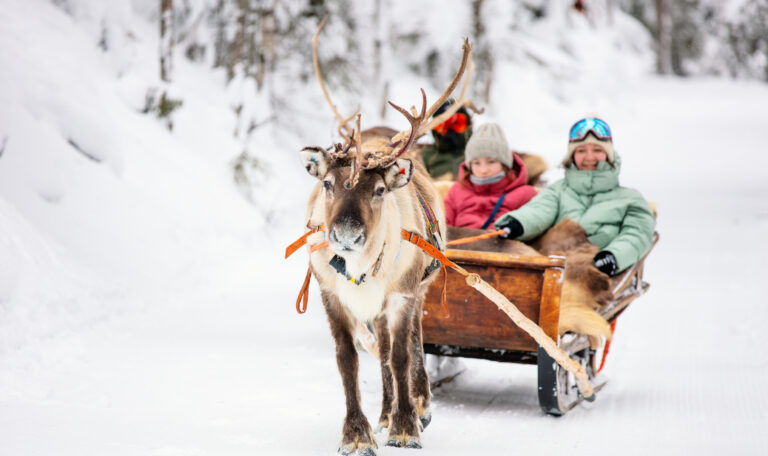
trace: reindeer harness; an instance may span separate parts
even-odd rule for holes
[[[401,239],[411,243],[418,247],[434,259],[424,271],[423,280],[436,270],[442,267],[444,274],[444,280],[447,281],[447,273],[445,266],[455,267],[456,265],[443,254],[444,249],[437,219],[431,207],[420,191],[416,190],[417,196],[425,218],[425,227],[430,239],[425,239],[415,233],[401,228]],[[327,239],[327,228],[324,223],[315,227],[308,227],[309,231],[288,246],[285,252],[285,258],[287,258],[300,248],[307,244],[309,236],[322,231]],[[367,272],[358,277],[350,276],[346,270],[345,259],[338,255],[334,255],[328,264],[338,273],[354,284],[359,285],[364,282]],[[308,289],[311,276],[311,265],[307,273],[296,302],[296,309],[299,314],[306,312],[308,300]],[[381,252],[369,270],[374,278],[380,269],[386,243],[383,244]],[[310,253],[328,247],[330,242],[325,240],[317,244],[310,245]],[[446,311],[445,305],[445,284],[444,282],[443,297],[443,307]]]

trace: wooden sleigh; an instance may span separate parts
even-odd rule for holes
[[[583,400],[574,377],[555,362],[528,334],[517,327],[497,305],[467,286],[463,277],[450,272],[447,285],[447,314],[441,309],[442,280],[433,281],[424,304],[423,337],[425,353],[443,356],[478,358],[498,361],[538,365],[538,402],[544,412],[554,415],[563,415]],[[597,392],[606,383],[597,376],[605,347],[596,350],[591,348],[586,335],[569,333],[559,336],[560,303],[566,259],[560,255],[540,256],[515,255],[504,253],[448,249],[446,253],[447,257],[467,270],[478,274],[507,298],[527,317],[538,324],[571,358],[583,366]],[[612,280],[613,300],[599,312],[611,324],[638,297],[647,291],[649,284],[643,280],[645,255],[640,261]],[[653,246],[658,241],[658,234],[654,234]]]

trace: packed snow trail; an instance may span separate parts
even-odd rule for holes
[[[254,207],[234,189],[230,160],[245,147],[231,135],[236,121],[224,74],[179,58],[173,90],[185,101],[171,134],[153,116],[140,113],[148,88],[156,83],[157,24],[148,19],[158,4],[148,0],[126,2],[5,0],[0,8],[0,302],[0,455],[332,455],[341,435],[344,398],[326,318],[314,282],[306,315],[296,315],[294,302],[306,270],[306,256],[283,260],[283,248],[303,232],[304,200],[314,182],[301,168],[294,154],[302,146],[328,140],[327,114],[315,86],[290,95],[305,102],[306,128],[288,133],[276,128],[258,128],[252,140],[270,157]],[[564,28],[556,17],[517,35],[516,48],[499,58],[494,86],[501,100],[481,121],[500,121],[514,147],[544,155],[551,167],[550,183],[562,172],[554,168],[565,152],[565,134],[572,121],[588,112],[599,113],[611,124],[623,161],[621,181],[658,205],[660,242],[646,263],[645,276],[652,288],[622,315],[604,372],[610,381],[596,399],[557,419],[543,414],[538,407],[535,367],[462,359],[463,374],[435,391],[433,421],[422,437],[422,455],[510,454],[768,454],[768,356],[765,351],[768,308],[764,305],[768,222],[768,85],[752,82],[708,79],[667,79],[648,76],[650,39],[638,25],[619,15],[616,28],[602,28],[576,22],[567,28],[569,49],[558,48]],[[378,363],[364,352],[359,359],[363,408],[370,421],[378,417],[381,391]],[[415,93],[422,82],[406,71],[391,88],[396,102]],[[95,45],[105,24],[110,26],[111,50],[105,53]],[[444,23],[427,31],[449,41]],[[381,446],[381,456],[412,452]],[[519,56],[529,53],[541,60],[534,63]]]
[[[561,419],[543,415],[537,404],[535,367],[463,359],[467,372],[435,391],[433,422],[423,435],[424,455],[459,455],[501,451],[534,454],[556,451],[588,455],[619,448],[622,454],[764,454],[768,448],[765,385],[768,381],[768,357],[763,350],[768,311],[762,304],[764,259],[768,253],[768,186],[765,147],[768,135],[757,119],[768,104],[768,88],[715,81],[698,82],[651,79],[633,97],[632,110],[612,112],[617,138],[638,138],[622,148],[629,180],[658,205],[661,241],[647,262],[646,277],[652,288],[621,317],[605,372],[610,380],[593,404],[583,404]],[[258,246],[209,264],[219,270],[213,281],[184,284],[167,293],[137,290],[107,299],[146,301],[139,307],[107,318],[77,332],[60,333],[5,353],[0,373],[0,448],[3,454],[113,455],[234,454],[332,454],[339,439],[344,403],[332,344],[316,287],[312,286],[308,314],[297,316],[292,306],[306,265],[301,257],[281,260],[281,250],[301,229],[293,220],[277,225]],[[375,420],[380,402],[379,368],[372,357],[361,353],[361,387],[366,415]],[[741,110],[725,117],[719,109],[704,113],[680,101],[714,89],[729,101],[740,97]],[[380,455],[397,454],[405,450],[380,447]],[[651,135],[640,135],[643,124],[655,126]],[[736,141],[738,157],[726,145]]]

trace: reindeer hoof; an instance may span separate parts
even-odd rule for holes
[[[395,447],[402,447],[403,445],[403,443],[399,440],[395,438],[392,438],[387,441],[386,446]]]
[[[430,410],[427,410],[424,414],[419,417],[419,421],[420,431],[424,431],[429,424],[430,424],[432,419],[432,415]]]
[[[404,436],[400,437],[395,437],[389,438],[386,444],[388,446],[402,448],[402,447],[409,448],[420,449],[422,448],[420,440],[418,437],[411,437],[407,438]]]
[[[338,454],[342,456],[377,456],[375,449],[371,446],[359,446],[358,448],[354,448],[354,444],[350,444],[340,447],[338,450]]]
[[[413,438],[412,438],[406,443],[405,447],[408,448],[417,449],[421,449],[422,447],[421,443],[419,438],[415,437]]]

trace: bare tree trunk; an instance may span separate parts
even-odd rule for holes
[[[244,51],[247,35],[247,26],[248,0],[237,0],[237,20],[236,18],[237,27],[233,41],[230,43],[227,58],[227,69],[228,79],[231,80],[235,74],[235,66],[244,60]]]
[[[668,33],[665,26],[665,17],[666,13],[665,0],[655,0],[657,21],[656,30],[657,58],[657,72],[660,74],[669,74],[669,62],[670,60],[668,54],[669,50]]]
[[[608,25],[613,26],[615,22],[614,18],[615,4],[615,0],[605,0],[607,1],[607,5]]]
[[[214,42],[214,67],[222,67],[227,65],[227,45],[226,32],[227,22],[223,13],[225,9],[225,0],[218,0],[216,6],[212,8],[211,13],[214,18],[215,37]]]
[[[481,96],[484,103],[489,103],[492,83],[494,62],[492,52],[486,38],[486,31],[482,16],[482,12],[484,4],[484,0],[473,0],[472,7],[473,34],[476,41],[477,83],[481,91]]]
[[[381,104],[380,117],[384,121],[387,111],[388,85],[388,81],[382,81],[382,40],[381,13],[381,0],[375,0],[373,16],[372,20],[375,31],[375,35],[373,45],[373,73],[374,83],[381,96]]]
[[[173,41],[173,4],[172,0],[161,0],[160,31],[160,79],[165,82],[170,82],[172,78],[172,54],[174,42]]]
[[[382,50],[381,23],[381,0],[374,0],[374,10],[372,20],[374,29],[373,50],[373,78],[378,88],[381,81],[381,54]]]
[[[173,37],[174,33],[173,26],[173,4],[172,0],[161,0],[160,29],[160,79],[165,83],[170,83],[172,80],[172,61],[174,41]],[[181,103],[176,100],[171,100],[168,96],[167,87],[163,87],[158,106],[158,117],[165,120],[167,128],[173,130],[173,122],[171,116],[172,111],[177,108]]]
[[[261,30],[261,46],[257,46],[254,36],[251,43],[257,56],[256,66],[257,65],[256,75],[257,89],[261,92],[266,75],[272,73],[275,67],[275,54],[277,25],[275,19],[275,11],[277,4],[277,0],[273,0],[271,7],[259,9],[259,26]]]

